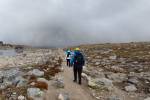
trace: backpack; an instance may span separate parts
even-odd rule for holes
[[[69,51],[67,54],[67,57],[70,57],[71,53]]]
[[[76,55],[75,58],[75,64],[80,65],[84,65],[84,58],[82,54],[80,53]]]

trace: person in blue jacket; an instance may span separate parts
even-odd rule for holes
[[[85,63],[85,60],[83,54],[81,53],[79,48],[76,48],[74,52],[73,63],[74,79],[74,82],[77,82],[77,74],[78,76],[78,82],[81,86],[82,82],[82,78],[81,78],[83,67]]]

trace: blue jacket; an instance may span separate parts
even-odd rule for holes
[[[70,64],[73,65],[74,64],[74,60],[75,52],[73,50],[71,53],[71,57]]]

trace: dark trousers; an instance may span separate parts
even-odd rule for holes
[[[78,80],[80,85],[82,82],[82,77],[81,79],[82,72],[82,68],[83,70],[82,66],[80,66],[74,65],[74,69],[73,67],[74,71],[73,69],[74,73],[74,81],[77,81],[77,74],[78,76]]]
[[[70,59],[67,59],[67,66],[71,67],[69,66],[71,66],[70,61]]]

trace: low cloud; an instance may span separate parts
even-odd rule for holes
[[[150,0],[124,0],[126,1],[120,0],[68,0],[70,1],[62,0],[1,0],[0,3],[0,39],[7,42],[24,44],[36,46],[63,46],[80,44],[85,43],[90,43],[113,42],[119,42],[142,41],[148,41],[150,37],[150,19],[149,21],[150,15]]]

